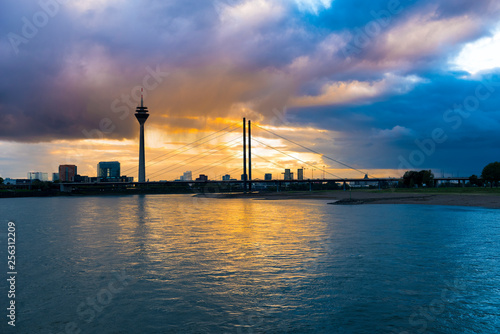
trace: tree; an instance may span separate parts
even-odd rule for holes
[[[403,177],[403,183],[405,187],[413,188],[415,184],[415,180],[417,179],[418,172],[414,171],[406,171]]]
[[[41,180],[35,179],[36,180],[32,181],[32,189],[35,190],[42,190],[44,191],[49,190],[49,182],[39,181]]]
[[[433,186],[434,182],[434,176],[431,170],[422,170],[418,173],[419,181],[419,185],[423,185],[424,184],[427,186]]]
[[[472,186],[477,186],[478,184],[478,179],[477,175],[474,174],[469,177],[469,184]]]
[[[493,182],[497,186],[498,186],[498,182],[500,179],[500,162],[494,162],[485,166],[483,169],[481,177],[486,181],[491,182],[491,187],[493,187]]]
[[[422,186],[424,183],[428,186],[433,185],[434,177],[433,173],[429,170],[422,170],[418,172],[416,171],[406,171],[403,177],[403,184],[407,187],[413,188],[415,185]]]
[[[482,187],[484,183],[483,182],[477,175],[471,175],[469,178],[469,182],[470,186],[477,186]]]
[[[0,184],[3,184],[4,180],[1,176],[0,179]]]

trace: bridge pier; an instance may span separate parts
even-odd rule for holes
[[[249,192],[252,192],[252,172],[251,153],[251,122],[252,121],[248,120],[248,182],[248,188]]]
[[[63,183],[61,183],[60,186],[60,192],[62,192],[71,193],[72,191],[72,187],[71,185],[67,185]]]
[[[243,182],[244,180],[243,186],[243,190],[245,194],[247,191],[247,172],[246,167],[247,169],[246,156],[246,118],[243,118]]]

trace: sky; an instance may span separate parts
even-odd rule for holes
[[[253,178],[263,178],[268,171],[277,179],[284,170],[304,167],[306,178],[331,177],[400,176],[407,170],[431,169],[438,176],[479,175],[486,164],[500,159],[500,2],[493,0],[419,0],[205,0],[128,1],[118,0],[53,0],[2,2],[0,13],[0,177],[25,178],[28,171],[56,172],[59,164],[76,164],[80,175],[96,176],[96,164],[101,161],[121,161],[123,175],[137,177],[139,127],[134,114],[143,87],[145,104],[151,112],[146,125],[146,177],[151,180],[173,180],[189,169],[196,175],[204,173],[214,180],[229,172],[236,179],[241,173],[241,125],[243,116],[252,121]]]

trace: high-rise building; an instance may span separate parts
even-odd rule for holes
[[[145,171],[145,155],[144,132],[144,125],[149,116],[147,107],[144,107],[143,102],[143,90],[141,87],[141,106],[137,107],[135,115],[140,125],[140,136],[139,159],[139,169],[138,182],[146,182]]]
[[[52,173],[52,181],[54,182],[59,180],[59,173]]]
[[[223,176],[222,179],[223,181],[227,181],[231,180],[231,178],[229,174],[227,174]]]
[[[186,181],[192,181],[192,172],[190,171],[186,171],[185,173],[184,171],[182,178],[181,176],[181,180]]]
[[[62,182],[74,182],[75,177],[77,174],[77,166],[75,165],[60,165],[59,168],[59,180]]]
[[[292,180],[293,178],[293,173],[291,173],[290,169],[285,169],[284,178],[284,180]]]
[[[302,169],[298,169],[297,172],[297,178],[298,180],[302,180],[304,179],[303,174],[303,169],[301,168]]]
[[[99,162],[97,166],[97,177],[102,181],[111,180],[115,181],[119,181],[120,175],[120,163],[116,161],[112,161],[110,162]]]
[[[192,172],[190,171],[186,171],[188,172],[184,172],[183,175],[181,175],[179,179],[175,181],[192,181]]]
[[[28,178],[29,180],[33,180],[48,181],[48,173],[38,172],[28,172]]]
[[[272,180],[272,174],[270,173],[266,173],[265,176],[265,180]]]

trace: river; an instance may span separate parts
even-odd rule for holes
[[[26,198],[0,199],[1,230],[0,237],[1,275],[7,279],[7,222],[14,221],[16,228],[16,329],[7,324],[7,280],[2,278],[0,286],[2,316],[1,333],[350,333],[500,333],[500,211],[480,208],[414,205],[380,205],[332,206],[321,200],[264,200],[195,198],[187,195]]]

